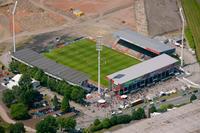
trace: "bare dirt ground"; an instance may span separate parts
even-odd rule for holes
[[[61,25],[64,23],[64,19],[60,16],[55,15],[53,12],[51,12],[45,11],[45,10],[35,6],[28,0],[18,0],[18,3],[16,11],[15,20],[16,33],[18,33],[30,31],[35,31],[39,29],[44,29],[49,27],[53,27]],[[0,7],[0,18],[1,16],[0,23],[0,39],[6,38],[7,37],[11,35],[11,31],[12,31],[11,27],[12,23],[12,18],[11,13],[13,6],[13,4],[11,4],[6,6]]]
[[[145,0],[145,6],[146,14],[147,18],[149,35],[152,36],[154,36],[169,32],[174,31],[175,31],[181,28],[181,22],[179,14],[179,12],[177,4],[177,0]]]
[[[117,10],[125,5],[130,5],[128,4],[132,3],[132,0],[117,0],[113,1],[107,0],[99,0],[101,1],[93,0],[55,0],[46,0],[40,1],[42,0],[36,0],[41,2],[45,3],[44,4],[65,14],[67,14],[71,8],[75,9],[79,9],[79,10],[83,11],[86,16],[91,16],[99,14],[104,14],[110,11]]]

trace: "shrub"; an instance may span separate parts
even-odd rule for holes
[[[133,111],[132,114],[132,120],[138,120],[142,119],[146,117],[145,114],[145,112],[143,108],[138,108],[138,109]]]
[[[119,115],[117,118],[117,124],[125,124],[130,122],[131,120],[131,116],[129,115]]]
[[[190,102],[191,102],[197,99],[196,95],[194,93],[190,98]]]
[[[101,122],[99,119],[95,119],[94,123],[92,123],[96,126],[102,123]]]
[[[106,118],[101,122],[101,123],[104,129],[105,127],[106,129],[111,127],[112,125],[110,119]]]
[[[102,124],[100,124],[96,126],[94,125],[91,126],[90,129],[91,132],[99,131],[99,130],[103,129],[103,128]]]
[[[157,110],[155,106],[156,105],[152,105],[150,109],[149,108],[150,113],[158,112],[157,111]]]
[[[112,125],[114,125],[112,126],[119,124],[117,122],[118,116],[114,115],[115,116],[112,116],[110,120]]]
[[[168,108],[168,105],[167,104],[163,104],[163,106],[162,104],[158,110],[158,112],[166,112]]]

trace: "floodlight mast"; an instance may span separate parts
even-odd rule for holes
[[[183,55],[184,41],[184,21],[185,23],[183,15],[182,8],[181,8],[179,9],[182,22],[182,36],[181,41],[182,39],[181,44],[181,67],[183,67],[184,63]]]
[[[16,1],[12,12],[12,25],[13,39],[13,52],[16,52],[16,46],[15,33],[15,13],[18,1]]]
[[[102,94],[100,84],[100,69],[101,71],[100,66],[101,68],[100,64],[101,66],[100,62],[101,64],[100,60],[101,62],[100,52],[102,49],[102,36],[98,36],[97,39],[96,49],[98,52],[98,92],[101,96]]]

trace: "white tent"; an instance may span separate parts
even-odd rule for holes
[[[127,95],[122,95],[121,97],[122,99],[126,99],[127,97]]]
[[[101,100],[98,100],[98,103],[102,104],[106,102],[107,101],[103,99],[99,99]]]

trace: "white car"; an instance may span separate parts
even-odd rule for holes
[[[118,114],[122,114],[122,111],[120,110],[116,113]]]

